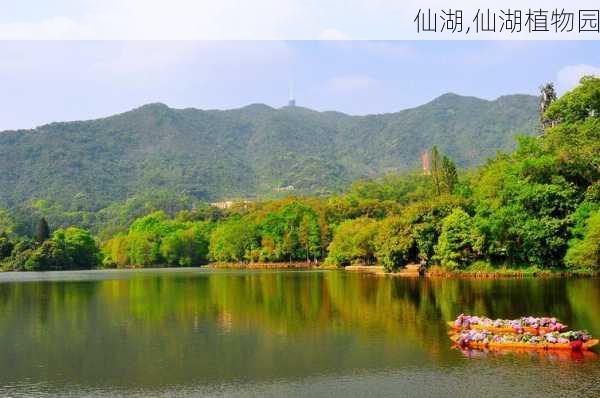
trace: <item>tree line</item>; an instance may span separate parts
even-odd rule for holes
[[[85,269],[96,268],[102,256],[97,243],[89,231],[75,227],[61,228],[51,233],[47,222],[43,217],[38,224],[35,237],[12,236],[5,230],[0,233],[0,265],[2,270],[31,271],[66,270]]]
[[[600,263],[600,78],[584,77],[576,88],[557,99],[551,84],[543,87],[539,137],[519,137],[517,149],[509,154],[501,153],[477,169],[458,172],[452,160],[434,147],[430,150],[430,170],[355,182],[345,193],[326,197],[290,197],[278,200],[243,202],[223,211],[206,205],[180,206],[141,206],[133,199],[111,210],[113,221],[97,231],[95,239],[88,231],[72,227],[51,232],[41,221],[36,238],[17,236],[10,212],[0,210],[0,262],[4,269],[67,269],[97,267],[193,266],[212,262],[306,262],[344,266],[352,264],[380,264],[392,272],[410,263],[422,263],[448,270],[495,270],[499,268],[576,269],[597,270]]]

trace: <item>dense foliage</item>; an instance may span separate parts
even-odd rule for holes
[[[535,130],[537,99],[532,96],[509,96],[493,101],[447,94],[425,105],[396,113],[359,117],[333,112],[318,112],[299,107],[274,109],[264,105],[254,105],[230,111],[176,110],[161,104],[151,104],[116,116],[90,121],[49,124],[29,131],[7,131],[0,134],[0,207],[22,208],[22,214],[30,214],[32,205],[44,213],[34,218],[35,224],[42,215],[54,226],[74,224],[88,227],[105,218],[98,211],[133,197],[153,195],[158,191],[169,192],[179,197],[205,201],[216,201],[225,198],[265,198],[286,194],[277,192],[278,188],[293,186],[296,194],[327,194],[340,191],[356,179],[412,170],[420,164],[419,153],[435,144],[462,167],[478,165],[498,150],[511,150],[514,146],[513,136],[518,133],[529,134]]]
[[[481,248],[484,238],[477,228],[470,215],[460,208],[456,208],[443,220],[441,234],[439,235],[438,242],[435,249],[438,260],[443,267],[451,270],[463,268],[471,263],[481,255]]]
[[[158,211],[138,219],[132,223],[127,233],[118,235],[105,242],[103,246],[104,259],[102,264],[106,267],[134,267],[139,266],[144,267],[156,265],[185,266],[199,265],[207,261],[209,238],[213,226],[210,222],[202,221],[182,221],[188,213],[180,213],[176,219],[169,219],[164,211]]]
[[[42,241],[38,241],[21,237],[11,237],[4,233],[0,237],[0,264],[3,270],[19,270],[37,271],[83,269],[95,268],[99,264],[101,257],[96,241],[88,231],[73,227],[59,229],[46,239]]]
[[[339,265],[349,265],[355,262],[359,262],[365,264],[372,264],[375,260],[375,250],[374,241],[377,234],[378,223],[374,220],[366,217],[362,217],[357,219],[345,221],[339,225],[336,231],[335,236],[329,247],[329,253],[328,258],[329,262]]]
[[[585,220],[581,235],[577,234],[569,243],[569,249],[567,252],[565,260],[566,264],[571,267],[576,267],[597,268],[600,263],[600,211],[596,210]]]
[[[75,228],[59,229],[48,237],[48,224],[61,226],[60,217],[52,218],[58,204],[39,200],[29,205],[34,209],[26,214],[21,210],[0,211],[0,257],[5,269],[48,269],[93,267],[100,261],[104,267],[193,266],[211,262],[308,262],[344,266],[354,264],[380,264],[391,272],[412,263],[434,265],[448,271],[531,267],[538,269],[600,270],[600,79],[596,78],[584,78],[574,90],[545,105],[546,112],[541,118],[545,127],[541,136],[519,138],[516,150],[510,154],[500,153],[479,168],[459,173],[451,155],[444,145],[434,146],[429,154],[430,166],[427,170],[356,181],[344,194],[313,197],[292,196],[276,200],[240,201],[224,210],[201,203],[192,195],[169,194],[159,191],[117,202],[97,212],[62,210],[96,233],[102,248],[101,255],[89,232]],[[39,239],[17,238],[18,234],[35,236]],[[299,109],[284,112],[309,112]],[[443,96],[439,101],[452,102]]]

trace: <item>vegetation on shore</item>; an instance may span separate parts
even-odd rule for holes
[[[5,231],[0,234],[0,264],[3,270],[7,271],[14,270],[36,271],[59,270],[88,269],[97,267],[102,257],[96,241],[88,231],[74,227],[69,227],[65,229],[58,229],[51,234],[45,219],[41,218],[35,238],[9,236]]]
[[[41,225],[38,240],[15,236],[15,215],[6,211],[0,212],[0,261],[4,269],[42,269],[104,267],[186,266],[203,264],[210,261],[242,263],[303,262],[341,266],[353,264],[381,264],[390,272],[412,263],[424,263],[442,272],[488,273],[495,272],[539,273],[550,270],[594,272],[600,268],[600,78],[585,77],[575,89],[550,103],[544,104],[541,120],[544,130],[540,137],[519,137],[516,151],[510,154],[501,153],[477,169],[458,173],[454,162],[433,147],[430,154],[430,168],[427,173],[418,172],[355,182],[346,193],[327,197],[295,197],[263,202],[241,202],[226,210],[205,206],[193,207],[174,201],[158,206],[134,199],[113,207],[112,211],[119,216],[98,227],[95,244],[89,232],[75,228],[59,229],[51,234]]]

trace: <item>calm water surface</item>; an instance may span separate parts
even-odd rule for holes
[[[108,271],[36,273],[8,273],[0,275],[0,396],[310,396],[420,396],[600,396],[600,362],[595,355],[581,356],[523,353],[498,354],[460,351],[451,347],[445,323],[461,312],[508,318],[524,314],[556,316],[571,326],[600,335],[600,279],[545,279],[457,280],[392,278],[337,271],[216,271],[184,269],[180,270]]]

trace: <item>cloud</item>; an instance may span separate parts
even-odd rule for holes
[[[364,49],[364,50],[373,54],[391,57],[405,58],[416,56],[416,50],[413,45],[409,42],[381,41],[360,41],[358,45]]]
[[[99,71],[104,71],[116,74],[124,74],[135,73],[150,70],[163,70],[187,62],[203,50],[205,46],[203,42],[185,41],[157,42],[147,41],[137,41],[133,42],[117,42],[118,48],[114,50],[114,54],[111,56],[104,57],[93,66]]]
[[[577,65],[569,65],[560,69],[557,75],[557,87],[558,91],[562,93],[571,89],[577,85],[582,77],[587,75],[600,76],[600,67],[590,65],[586,64],[579,64]]]
[[[319,39],[322,40],[349,40],[349,36],[339,30],[331,28],[328,28],[324,30],[319,34]]]
[[[32,17],[11,18],[5,15],[0,25],[0,38],[5,40],[90,39],[170,40],[185,39],[235,39],[274,38],[281,32],[297,25],[304,15],[297,0],[260,0],[249,2],[242,2],[235,0],[206,1],[188,0],[105,0],[100,2],[89,0],[81,0],[82,4],[77,7],[65,4],[54,7],[40,7],[34,0],[22,0],[21,8],[42,8]]]
[[[20,22],[0,24],[0,38],[4,40],[11,40],[15,39],[22,40],[35,40],[39,39],[50,40],[69,38],[81,38],[89,36],[93,36],[87,27],[82,25],[81,23],[68,17],[63,16],[47,18],[37,22],[29,23]]]
[[[529,53],[532,51],[539,50],[543,48],[547,48],[553,45],[551,41],[545,42],[517,40],[503,40],[499,41],[489,41],[477,43],[459,50],[452,59],[448,59],[448,63],[453,63],[484,66],[489,66],[501,64]]]
[[[331,78],[326,84],[325,86],[327,90],[339,94],[347,94],[367,91],[379,86],[379,81],[369,76],[363,75],[343,75]]]
[[[27,128],[58,120],[74,120],[100,117],[120,112],[150,102],[163,102],[173,107],[226,108],[242,106],[254,102],[265,102],[275,105],[285,102],[289,70],[296,56],[295,50],[286,42],[266,41],[229,42],[225,41],[0,41],[0,72],[3,94],[0,99],[0,131],[9,128]]]
[[[321,42],[322,46],[331,48],[335,51],[339,50],[343,50],[349,53],[354,53],[359,52],[367,54],[371,56],[389,58],[407,58],[416,56],[417,52],[414,42],[400,41],[394,41],[342,40],[333,39],[330,41],[325,41]]]

